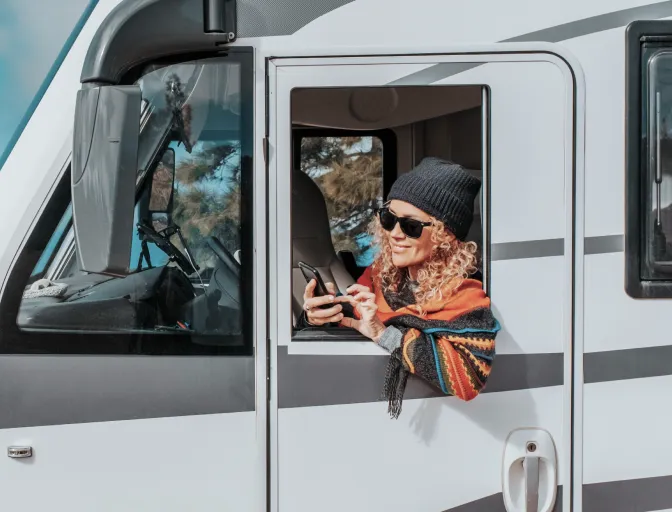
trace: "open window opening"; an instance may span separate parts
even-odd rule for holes
[[[425,157],[433,156],[458,163],[482,181],[482,187],[474,206],[474,218],[467,239],[478,245],[478,268],[471,277],[483,281],[487,268],[487,226],[486,220],[487,190],[485,183],[487,132],[485,89],[479,85],[467,86],[435,86],[344,88],[314,88],[294,89],[291,98],[292,126],[292,305],[294,341],[355,340],[363,339],[357,331],[330,324],[318,327],[307,327],[299,322],[307,279],[304,263],[316,269],[325,282],[334,283],[338,292],[344,293],[374,261],[379,249],[368,230],[378,208],[383,206],[391,186],[399,175],[410,170]]]

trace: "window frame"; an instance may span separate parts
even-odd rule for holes
[[[16,262],[7,279],[4,292],[0,298],[0,354],[101,355],[230,356],[252,356],[256,345],[254,337],[255,307],[254,247],[255,223],[254,201],[256,192],[254,181],[254,55],[252,47],[237,47],[235,51],[214,55],[186,55],[164,61],[166,65],[200,59],[209,60],[231,57],[241,63],[241,217],[246,232],[241,241],[242,253],[247,255],[241,268],[242,322],[244,343],[240,346],[220,346],[208,343],[191,343],[189,334],[155,333],[145,331],[129,332],[79,332],[55,330],[21,330],[17,323],[23,292],[38,261],[71,202],[71,163],[67,163],[65,171],[55,185],[50,196],[45,199],[45,206],[28,235],[26,243],[16,257]],[[148,172],[136,183],[136,203],[143,190]],[[60,254],[68,240],[66,232],[54,254]],[[217,334],[195,334],[192,338],[215,339]],[[132,83],[137,73],[133,70],[121,83]],[[69,262],[70,245],[64,250],[65,258],[62,264]],[[47,269],[48,273],[59,262],[52,260]],[[151,168],[156,164],[155,155]]]
[[[659,298],[672,298],[672,275],[667,279],[645,279],[643,275],[643,249],[649,238],[646,223],[648,212],[643,211],[646,205],[645,193],[649,185],[648,180],[647,147],[649,138],[648,129],[643,126],[642,119],[646,108],[645,99],[645,88],[649,86],[648,76],[642,71],[642,46],[645,42],[661,44],[661,48],[668,47],[672,50],[672,21],[659,21],[637,20],[626,27],[625,70],[625,110],[626,114],[625,139],[625,226],[624,240],[625,260],[625,292],[634,299]]]
[[[488,86],[481,85],[482,89],[481,117],[481,138],[482,166],[481,173],[482,187],[481,191],[482,255],[482,273],[481,280],[483,288],[486,294],[491,295],[490,272],[492,260],[490,256],[492,243],[490,234],[491,218],[491,91]],[[314,128],[292,127],[292,138],[291,159],[293,168],[300,169],[300,156],[301,138],[305,136],[364,136],[368,135],[393,137],[394,155],[390,157],[394,162],[394,173],[389,177],[385,166],[386,150],[386,139],[380,138],[383,145],[383,191],[385,199],[398,175],[397,162],[397,135],[391,127],[379,130],[349,130],[326,128]],[[361,342],[370,340],[353,328],[316,326],[297,330],[292,322],[291,342],[303,343],[318,342]],[[297,137],[297,133],[302,134]]]

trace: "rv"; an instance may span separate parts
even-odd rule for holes
[[[0,425],[2,509],[30,511],[255,511],[650,512],[672,509],[672,446],[667,411],[672,382],[672,20],[672,2],[479,0],[99,0],[84,16],[0,172]],[[356,281],[376,253],[366,225],[396,179],[427,155],[458,162],[482,181],[469,238],[479,244],[479,275],[500,325],[492,374],[480,396],[464,402],[411,377],[399,419],[391,419],[380,396],[388,353],[353,330],[340,327],[296,329],[306,282],[297,262],[307,262],[343,290]]]

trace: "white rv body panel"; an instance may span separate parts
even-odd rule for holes
[[[242,412],[111,418],[66,421],[72,381],[44,377],[37,366],[18,384],[1,373],[0,446],[32,445],[36,455],[28,464],[4,457],[0,463],[0,489],[8,508],[96,510],[267,510],[267,493],[272,511],[337,510],[420,510],[489,510],[501,491],[501,459],[507,434],[514,428],[538,426],[548,429],[559,449],[562,511],[621,511],[634,501],[642,511],[672,509],[672,460],[669,455],[667,397],[672,386],[669,329],[670,300],[636,301],[625,295],[624,282],[624,28],[631,20],[672,18],[672,2],[643,0],[530,1],[359,0],[337,2],[314,20],[293,31],[269,23],[233,44],[255,47],[255,278],[254,410]],[[424,71],[425,85],[476,83],[495,76],[524,92],[520,102],[500,102],[493,83],[491,135],[493,153],[507,136],[531,135],[529,146],[499,147],[499,160],[492,162],[492,244],[563,239],[563,255],[492,261],[492,303],[505,328],[498,338],[498,355],[562,354],[564,376],[560,385],[487,393],[464,405],[451,398],[410,399],[397,423],[387,420],[385,404],[373,401],[284,408],[278,400],[278,349],[293,357],[376,356],[381,351],[367,342],[292,343],[289,307],[281,298],[287,296],[288,238],[265,237],[281,219],[289,220],[289,185],[274,162],[290,150],[282,145],[268,148],[272,172],[267,185],[263,146],[266,115],[288,96],[267,96],[267,58],[290,67],[290,56],[298,69],[312,61],[322,72],[306,72],[301,83],[322,86],[387,83]],[[0,294],[43,207],[69,162],[76,93],[84,57],[98,26],[119,0],[99,1],[0,171]],[[567,64],[522,64],[525,74],[495,74],[490,63],[446,78],[434,73],[438,55],[452,62],[474,62],[468,51],[494,55],[501,52],[545,52],[560,56]],[[574,122],[554,123],[548,136],[525,124],[517,105],[537,98],[530,81],[547,65],[555,71],[535,77],[555,100],[523,115],[566,116],[570,94],[577,105]],[[53,406],[62,409],[58,415],[40,408],[22,386],[29,380],[56,387]],[[362,54],[373,57],[352,75],[327,63],[337,58],[341,67],[361,60]],[[267,17],[277,8],[243,0],[239,2]],[[60,357],[85,366],[87,357],[37,356],[45,366]],[[21,403],[35,409],[29,422],[14,415]],[[35,356],[0,356],[4,368]],[[285,132],[277,128],[276,137],[290,137],[285,111]],[[569,74],[574,73],[576,91],[568,90]],[[104,394],[91,407],[107,407]],[[517,307],[518,298],[526,298],[525,308]],[[465,440],[455,445],[455,432]],[[267,248],[270,274],[266,275]]]
[[[5,458],[0,466],[0,478],[9,484],[5,502],[9,509],[42,510],[64,507],[73,511],[107,511],[130,510],[155,511],[212,510],[220,508],[228,510],[255,510],[259,505],[255,461],[253,454],[255,444],[254,413],[233,413],[221,415],[195,416],[10,429],[0,430],[0,441],[4,446],[27,445],[35,449],[35,459],[26,463]]]

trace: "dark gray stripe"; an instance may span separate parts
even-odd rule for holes
[[[461,62],[447,62],[436,64],[424,69],[413,73],[388,83],[389,86],[420,85],[424,85],[434,83],[445,78],[459,74],[482,65],[481,63]]]
[[[628,25],[632,21],[643,19],[657,19],[672,16],[672,1],[664,1],[643,6],[631,8],[590,17],[505,39],[498,42],[526,42],[530,41],[547,42],[559,42]],[[389,83],[388,85],[420,85],[433,83],[482,65],[481,63],[439,63]]]
[[[239,38],[276,36],[292,34],[321,16],[352,2],[352,0],[238,0],[237,4],[238,14]]]
[[[583,512],[654,512],[660,510],[672,508],[672,476],[657,477],[583,485],[582,494]],[[505,512],[502,494],[498,493],[463,505],[445,510],[444,512]],[[562,511],[563,497],[562,486],[558,486],[554,512]]]
[[[502,493],[498,493],[493,495],[446,510],[443,512],[506,512]],[[563,500],[562,491],[562,487],[560,484],[557,488],[556,499],[553,510],[553,512],[561,512]]]
[[[605,511],[612,512],[646,512],[672,508],[672,476],[657,477],[583,485],[582,495],[584,512],[601,512]]]
[[[493,261],[519,259],[547,257],[564,255],[564,239],[558,238],[556,239],[535,240],[518,242],[510,242],[491,245],[491,257]],[[605,236],[588,237],[584,238],[584,253],[588,255],[621,252],[624,250],[624,239],[623,235],[609,235]]]
[[[663,1],[642,6],[630,8],[594,16],[532,32],[504,40],[501,42],[523,42],[532,41],[559,42],[624,26],[636,20],[651,19],[658,19],[672,15],[672,1]]]
[[[281,346],[278,350],[278,383],[279,407],[287,408],[376,402],[379,398],[387,361],[387,356],[359,355],[288,355],[287,347]],[[602,382],[672,375],[672,346],[663,346],[584,354],[584,382],[588,384]],[[497,355],[494,366],[485,393],[498,392],[563,385],[563,353],[546,354]],[[405,397],[411,399],[439,397],[443,395],[419,379],[411,378]]]
[[[613,381],[672,375],[672,346],[666,346],[638,348],[601,352],[584,353],[584,382],[588,384],[592,383]]]
[[[555,256],[562,256],[564,253],[564,239],[552,239],[491,244],[490,252],[492,261],[505,260],[546,257]]]
[[[118,357],[2,356],[0,360],[0,373],[3,377],[0,393],[0,428],[6,428],[139,419],[250,411],[255,411],[255,370],[253,357]]]
[[[376,402],[380,396],[388,357],[369,355],[289,355],[285,346],[279,346],[278,351],[278,407],[286,408]],[[485,392],[498,392],[563,385],[563,353],[552,354],[498,355]],[[420,379],[410,378],[404,398],[413,399],[444,396]]]
[[[586,237],[584,240],[584,254],[598,254],[622,252],[624,251],[624,235],[611,235],[609,236]]]

